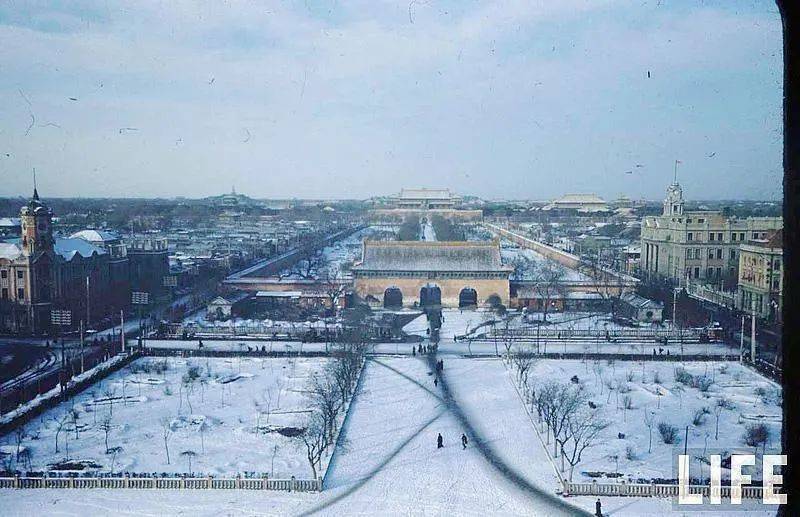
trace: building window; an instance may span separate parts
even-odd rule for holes
[[[693,233],[691,232],[690,231],[687,235],[687,240],[689,241],[693,241]]]
[[[23,270],[18,270],[17,273],[17,277],[18,279],[22,279],[24,278],[24,274]]]
[[[699,267],[695,267],[694,270],[694,278],[699,278],[700,273],[700,269]]]
[[[701,250],[700,248],[696,248],[694,253],[695,259],[698,259],[698,261],[701,257]]]
[[[723,241],[723,234],[721,233],[717,233],[717,240],[721,242]]]
[[[717,248],[716,258],[718,259],[722,259],[723,251],[722,247],[721,249],[720,247],[718,250]]]
[[[686,257],[687,259],[691,259],[692,254],[692,250],[690,249],[686,249]]]
[[[704,218],[698,218],[697,222],[700,223],[704,223],[705,219],[704,221]]]
[[[692,218],[687,218],[686,222],[688,223],[692,223]]]
[[[731,238],[732,242],[736,242],[737,238],[737,234],[736,233],[732,233]]]
[[[715,234],[713,233],[709,233],[709,241],[714,241],[715,239]]]
[[[752,232],[752,239],[758,239],[758,232]]]
[[[23,300],[25,297],[25,292],[24,288],[19,288],[18,291],[17,296],[18,300]]]
[[[1,271],[0,269],[0,278],[5,279],[8,277],[8,272],[6,269],[2,269]]]
[[[746,240],[745,239],[745,234],[744,232],[740,232],[739,236],[739,240],[742,241]]]
[[[708,278],[712,278],[713,276],[713,268],[709,267],[708,266],[706,277]]]
[[[731,249],[730,252],[730,259],[735,259],[736,257],[736,253],[735,249]]]
[[[713,249],[709,249],[708,256],[709,259],[713,259],[714,257],[714,251]]]

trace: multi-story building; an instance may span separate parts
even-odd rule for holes
[[[117,233],[101,230],[87,229],[72,234],[69,239],[81,239],[97,247],[106,251],[108,258],[108,279],[110,287],[108,298],[115,310],[124,309],[130,302],[130,265],[125,244]]]
[[[779,321],[782,309],[783,271],[783,238],[782,231],[776,231],[768,235],[766,239],[751,240],[745,244],[740,245],[740,257],[738,275],[738,283],[737,304],[740,310],[752,313],[759,317],[773,321]]]
[[[781,217],[757,217],[739,218],[727,215],[720,211],[685,211],[682,189],[676,181],[668,187],[662,215],[644,217],[641,228],[641,272],[647,278],[665,278],[680,284],[691,281],[718,285],[726,289],[734,289],[738,278],[739,246],[749,240],[765,238],[768,232],[782,228],[783,222]]]
[[[90,322],[105,315],[113,305],[109,297],[111,292],[109,254],[106,250],[80,238],[64,238],[53,234],[52,225],[53,211],[40,200],[38,192],[34,190],[33,197],[20,211],[21,237],[0,242],[0,330],[19,333],[41,333],[51,330],[51,309],[61,309],[71,311],[73,325],[82,319]]]
[[[131,240],[127,246],[127,253],[130,263],[130,270],[131,290],[149,293],[150,299],[155,300],[161,298],[166,291],[164,278],[170,275],[168,242],[166,238],[156,237],[144,237]]]

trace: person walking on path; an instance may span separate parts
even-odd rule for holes
[[[602,517],[602,508],[601,503],[599,497],[596,502],[596,506],[595,515],[597,517]]]
[[[462,432],[461,440],[462,444],[462,448],[465,449],[467,448],[468,440],[465,434],[463,433]]]
[[[416,347],[413,347],[412,345],[412,356],[416,356]]]
[[[435,377],[434,381],[434,385],[437,386],[438,386],[438,377]]]
[[[443,448],[443,438],[441,434],[439,432],[437,439],[437,449],[442,448]]]

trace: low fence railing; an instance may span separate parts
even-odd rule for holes
[[[170,477],[148,477],[126,476],[124,477],[0,477],[0,489],[154,489],[177,490],[211,489],[234,490],[271,490],[276,491],[319,492],[322,488],[322,479],[271,479],[267,477],[254,478]]]
[[[559,339],[586,338],[603,339],[607,338],[620,339],[649,339],[653,340],[666,338],[674,342],[690,340],[697,340],[709,338],[709,329],[701,328],[684,329],[652,328],[595,329],[585,328],[551,328],[543,327],[539,328],[527,326],[520,328],[493,328],[486,334],[490,337],[531,338],[555,338]]]
[[[590,483],[574,483],[568,482],[564,483],[564,495],[571,496],[621,496],[644,497],[677,497],[679,493],[679,485],[669,484],[642,484],[619,482],[621,483],[598,483],[594,481]],[[761,499],[763,494],[763,486],[742,486],[742,499]],[[708,485],[689,485],[689,494],[701,494],[706,498],[710,496],[712,488]],[[724,485],[717,488],[722,499],[729,499],[731,494],[731,486]]]

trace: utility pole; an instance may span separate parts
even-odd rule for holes
[[[751,361],[755,366],[756,358],[756,316],[754,308],[754,305],[751,301]]]
[[[90,278],[88,274],[86,277],[86,327],[89,328],[90,324]]]
[[[743,313],[741,320],[740,343],[740,363],[744,362],[743,361],[744,340],[745,322],[745,316]]]
[[[80,355],[81,373],[84,373],[84,324],[82,319],[80,322]]]
[[[126,351],[125,341],[124,320],[124,311],[120,310],[121,331],[120,332],[121,345],[121,349],[123,353]]]
[[[678,292],[677,288],[673,290],[673,307],[672,324],[673,330],[674,332],[676,321],[677,298],[677,296]]]

